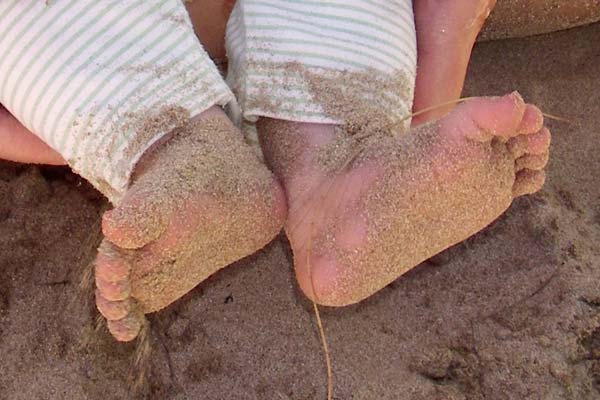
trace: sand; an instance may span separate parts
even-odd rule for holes
[[[518,37],[546,33],[600,21],[600,0],[501,0],[496,2],[496,5],[478,39],[479,40],[490,40],[503,38]]]
[[[600,399],[600,231],[600,100],[598,96],[600,24],[590,26],[531,38],[477,44],[466,84],[466,95],[503,94],[518,89],[528,101],[538,104],[544,111],[574,119],[577,125],[549,121],[554,136],[546,186],[539,194],[517,200],[503,217],[479,234],[420,265],[366,301],[343,309],[321,309],[332,355],[335,399]],[[98,220],[106,201],[77,177],[62,169],[29,167],[2,163],[0,169],[0,399],[127,399],[127,381],[135,347],[115,343],[105,330],[91,336],[95,312],[76,297],[78,269],[86,268],[100,239]],[[155,345],[149,399],[323,399],[326,388],[325,369],[310,304],[296,288],[286,239],[279,237],[264,250],[216,274],[172,306],[150,317]]]

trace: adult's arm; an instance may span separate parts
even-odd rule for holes
[[[54,150],[26,128],[3,107],[0,104],[0,159],[24,163],[46,164],[53,165],[62,165],[66,164],[65,160]]]

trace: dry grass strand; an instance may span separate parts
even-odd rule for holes
[[[327,376],[327,400],[332,400],[333,387],[332,376],[332,371],[331,364],[330,355],[326,338],[320,314],[317,303],[311,299],[319,333],[324,355],[326,364]],[[316,299],[316,294],[314,286],[314,282],[312,278],[312,273],[311,269],[310,258],[312,246],[312,236],[310,236],[309,241],[308,251],[307,258],[307,265],[309,277],[311,284],[313,295]]]

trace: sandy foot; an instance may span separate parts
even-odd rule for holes
[[[285,216],[285,203],[283,192],[268,169],[261,163],[220,109],[210,109],[195,121],[175,131],[174,136],[143,160],[136,169],[137,174],[130,189],[119,206],[105,214],[103,220],[103,232],[106,238],[100,247],[96,263],[96,296],[98,309],[108,320],[109,330],[119,341],[131,340],[138,334],[144,314],[161,309],[179,298],[216,271],[264,246],[281,230]]]
[[[542,114],[536,107],[525,104],[517,93],[497,98],[479,98],[460,105],[445,118],[396,136],[378,133],[368,137],[353,137],[343,130],[330,125],[302,124],[283,121],[265,120],[260,123],[261,137],[268,160],[284,184],[289,200],[289,218],[285,227],[293,249],[297,277],[304,292],[319,303],[338,306],[357,302],[369,296],[424,260],[479,231],[507,209],[515,197],[535,192],[543,185],[550,135],[544,126]]]

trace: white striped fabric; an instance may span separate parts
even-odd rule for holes
[[[227,46],[229,61],[228,82],[237,98],[246,120],[253,121],[262,116],[306,122],[329,123],[343,123],[321,104],[302,71],[309,71],[312,76],[340,76],[339,85],[361,84],[361,82],[348,82],[346,78],[359,77],[345,72],[362,72],[376,75],[377,79],[384,82],[403,76],[405,86],[403,91],[392,85],[364,86],[365,97],[378,100],[377,104],[391,121],[398,121],[410,116],[416,70],[416,39],[411,0],[238,0],[227,25]],[[289,66],[301,65],[301,72]],[[410,119],[404,119],[405,126],[410,126]]]
[[[233,96],[194,34],[190,20],[181,0],[51,0],[1,0],[0,5],[0,102],[28,128],[61,154],[75,171],[87,179],[113,202],[117,203],[127,187],[132,170],[142,153],[172,127],[176,116],[186,112],[193,116],[216,104],[224,105],[232,101]]]

